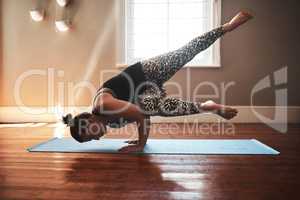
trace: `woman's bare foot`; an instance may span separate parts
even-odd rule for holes
[[[228,120],[231,119],[236,116],[238,112],[237,109],[227,106],[219,104],[216,103],[210,100],[203,103],[201,104],[201,108],[205,111],[210,111],[214,112],[220,116]]]
[[[230,22],[227,23],[222,26],[224,31],[227,32],[231,31],[235,29],[239,26],[243,24],[249,20],[253,18],[253,17],[250,13],[243,11],[240,12],[231,19]]]
[[[238,112],[237,109],[227,106],[221,105],[220,104],[221,108],[217,110],[217,114],[225,119],[227,119],[227,120],[231,119],[236,116]]]

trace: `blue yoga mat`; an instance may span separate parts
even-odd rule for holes
[[[144,149],[143,153],[148,154],[231,154],[260,155],[278,155],[279,152],[264,144],[254,139],[182,139],[149,139]],[[73,138],[54,138],[47,141],[32,147],[27,150],[33,152],[81,152],[85,153],[88,152],[111,153],[118,153],[118,149],[126,145],[123,139],[108,139],[94,140],[84,143],[80,143],[76,142]]]

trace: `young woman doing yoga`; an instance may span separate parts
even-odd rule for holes
[[[236,109],[210,101],[202,103],[198,102],[191,102],[171,97],[167,97],[163,85],[168,80],[187,63],[193,59],[197,54],[206,49],[218,39],[226,33],[231,31],[252,18],[250,14],[246,12],[240,12],[227,23],[200,36],[195,38],[179,49],[148,59],[138,62],[126,68],[119,74],[110,79],[103,84],[97,92],[94,98],[92,113],[84,112],[72,118],[71,113],[62,118],[65,123],[70,126],[70,131],[73,138],[79,142],[83,142],[100,139],[106,132],[106,126],[115,127],[121,127],[128,123],[136,122],[138,129],[138,140],[132,141],[127,141],[128,145],[123,147],[118,151],[126,153],[142,151],[147,141],[150,128],[150,116],[177,116],[194,114],[204,112],[213,112],[226,119],[230,119],[236,116],[238,111]]]

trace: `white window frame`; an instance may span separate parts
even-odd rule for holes
[[[118,62],[117,67],[123,67],[133,63],[128,63],[127,56],[128,58],[127,51],[127,12],[128,0],[121,0],[119,6],[119,12],[120,16],[119,21],[120,22],[118,31],[119,33],[118,49],[120,50],[118,57]],[[212,63],[208,65],[187,65],[184,67],[191,67],[195,68],[200,67],[217,68],[221,67],[220,45],[220,40],[217,40],[212,46]],[[211,17],[212,21],[210,29],[212,29],[221,26],[221,15],[222,17],[221,8],[221,0],[211,0],[212,6],[211,4],[212,8]]]

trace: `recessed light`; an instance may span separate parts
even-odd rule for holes
[[[64,7],[68,4],[68,0],[56,0],[57,4],[61,7]]]
[[[31,10],[30,13],[32,20],[36,21],[38,22],[43,20],[44,18],[44,12],[43,10],[39,10],[33,9],[35,10]]]
[[[65,32],[69,30],[70,28],[70,23],[64,20],[57,20],[59,21],[55,21],[55,25],[57,30],[61,32]]]

